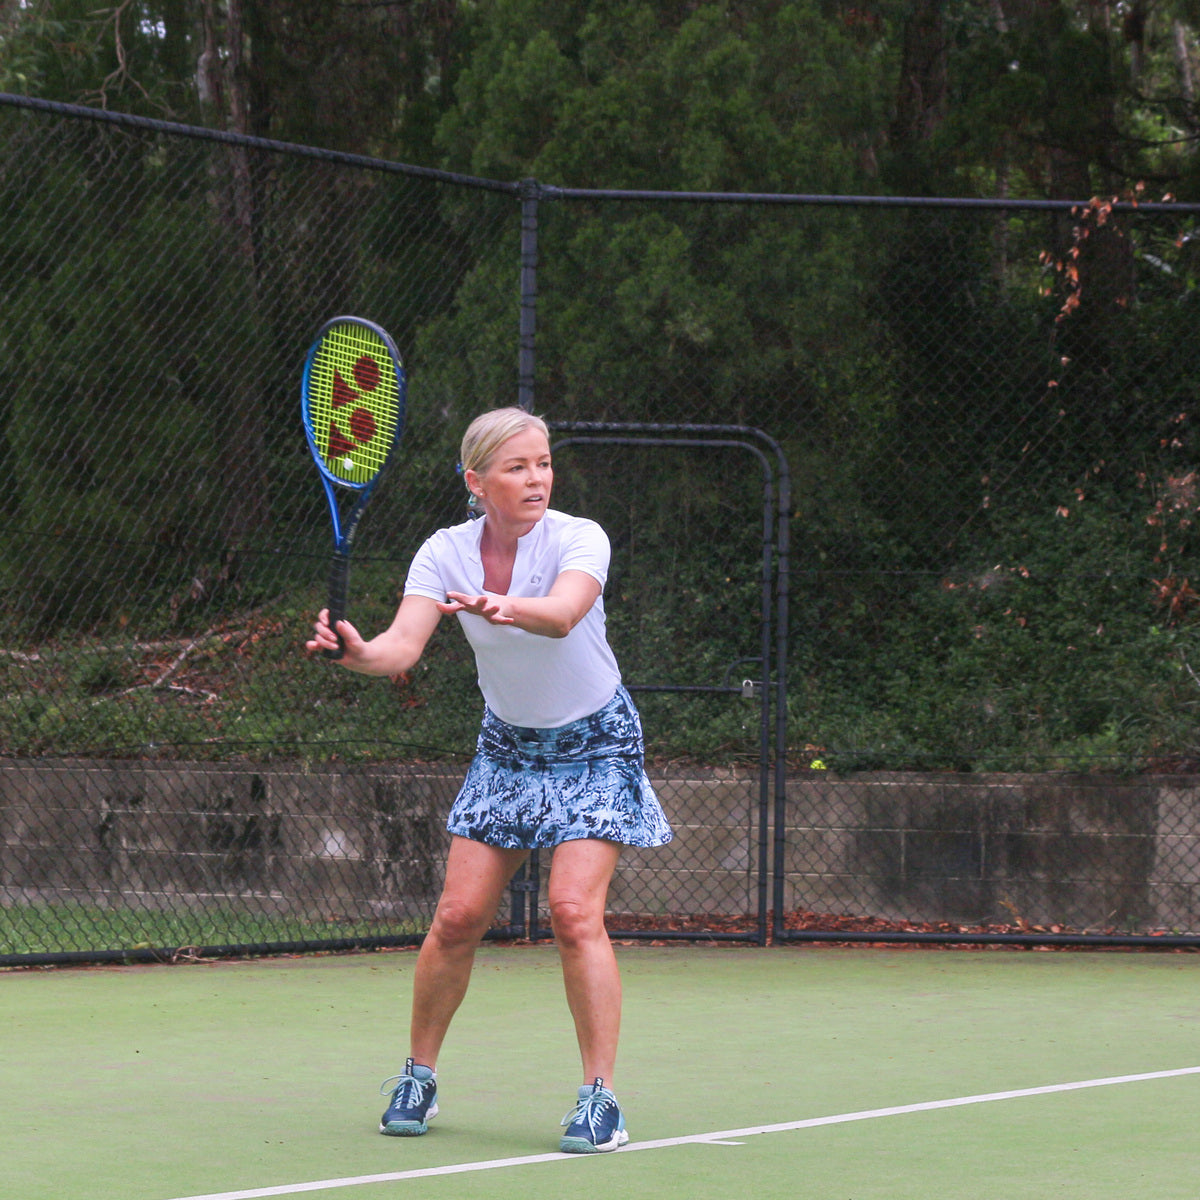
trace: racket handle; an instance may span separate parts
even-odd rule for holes
[[[344,639],[337,630],[337,622],[345,618],[349,575],[349,556],[339,550],[334,552],[330,569],[328,600],[329,626],[337,638],[338,644],[337,650],[324,650],[325,657],[335,660],[342,659],[345,649]]]

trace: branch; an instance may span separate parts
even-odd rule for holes
[[[150,653],[175,648],[184,643],[184,654],[206,639],[215,636],[237,637],[249,633],[248,629],[232,630],[223,634],[215,627],[206,633],[198,636],[185,643],[179,639],[151,642],[138,642],[113,646],[103,645],[86,647],[86,654],[133,654]],[[46,662],[56,656],[51,651],[37,651],[30,653],[0,648],[0,658],[7,658],[19,664],[37,664]],[[62,647],[59,653],[75,656],[80,653],[80,648],[75,646]]]
[[[1195,684],[1200,688],[1200,676],[1190,665],[1183,650],[1180,649],[1178,655],[1180,661],[1184,669]]]
[[[150,100],[149,94],[141,84],[129,74],[124,43],[121,34],[121,20],[125,12],[132,4],[134,0],[121,0],[123,1],[109,12],[113,30],[114,48],[118,63],[117,68],[103,80],[96,94],[99,99],[102,108],[107,109],[107,90],[110,85],[120,82],[129,82],[139,90],[145,99]]]
[[[218,634],[217,629],[213,628],[201,635],[189,641],[175,658],[149,686],[153,688],[160,688],[180,667],[188,655],[196,648]],[[248,631],[234,631],[222,636],[233,638],[239,632],[244,633]]]
[[[205,702],[212,703],[220,699],[219,693],[172,684],[161,685],[159,681],[148,684],[139,685],[93,699],[90,703],[90,707],[95,707],[113,700],[125,697],[144,690],[164,690],[202,698]]]

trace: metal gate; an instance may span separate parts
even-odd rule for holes
[[[781,811],[785,795],[789,473],[780,445],[759,429],[735,425],[550,422],[556,455],[569,447],[709,456],[721,451],[753,464],[761,479],[756,590],[757,600],[754,645],[704,678],[668,681],[641,662],[626,684],[641,704],[656,696],[697,699],[722,697],[734,704],[753,706],[755,731],[754,770],[724,786],[721,779],[690,780],[701,771],[676,764],[654,771],[677,836],[671,847],[645,852],[626,851],[610,894],[610,933],[617,938],[664,940],[736,940],[764,944],[768,942],[773,865],[770,840],[773,810]],[[510,934],[536,940],[550,935],[541,903],[541,857],[536,849],[512,884]],[[725,846],[724,858],[744,868],[747,904],[739,907],[730,888],[707,888],[701,909],[690,901],[686,880],[715,871],[713,845]],[[727,798],[744,782],[751,793],[745,813]],[[747,818],[743,825],[729,817],[732,812]],[[743,834],[740,847],[732,851],[732,841]],[[714,797],[706,813],[703,798]]]

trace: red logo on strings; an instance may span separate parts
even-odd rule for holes
[[[333,458],[349,454],[359,445],[370,442],[377,432],[376,421],[371,412],[361,406],[353,409],[348,418],[349,437],[343,433],[331,419],[330,427],[328,457]],[[373,392],[380,382],[380,370],[377,362],[370,355],[363,355],[355,362],[352,372],[355,384],[363,392]],[[360,397],[335,368],[332,391],[332,405],[335,410],[358,401]]]

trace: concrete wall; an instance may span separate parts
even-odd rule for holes
[[[0,765],[0,887],[11,901],[65,898],[165,908],[185,903],[257,899],[261,911],[301,915],[313,919],[429,915],[440,884],[439,864],[445,850],[444,813],[457,788],[459,773],[422,770],[306,772],[295,768],[240,765],[18,761]]]
[[[157,907],[235,902],[261,911],[320,919],[428,920],[437,894],[446,839],[443,823],[462,770],[399,765],[311,772],[288,766],[11,760],[0,764],[0,903],[72,899],[100,905]],[[1142,777],[868,774],[844,778],[809,770],[788,779],[788,820],[783,843],[784,909],[956,923],[997,922],[1104,929],[1200,931],[1200,779],[1188,776]],[[609,904],[617,914],[742,914],[757,907],[760,785],[753,773],[690,770],[660,773],[654,781],[677,834],[670,847],[626,853]]]
[[[990,921],[1090,928],[1200,930],[1200,779],[1189,776],[1110,778],[1087,775],[980,775],[866,774],[843,780],[813,774],[790,783],[785,909],[868,912],[879,917],[964,923]]]

